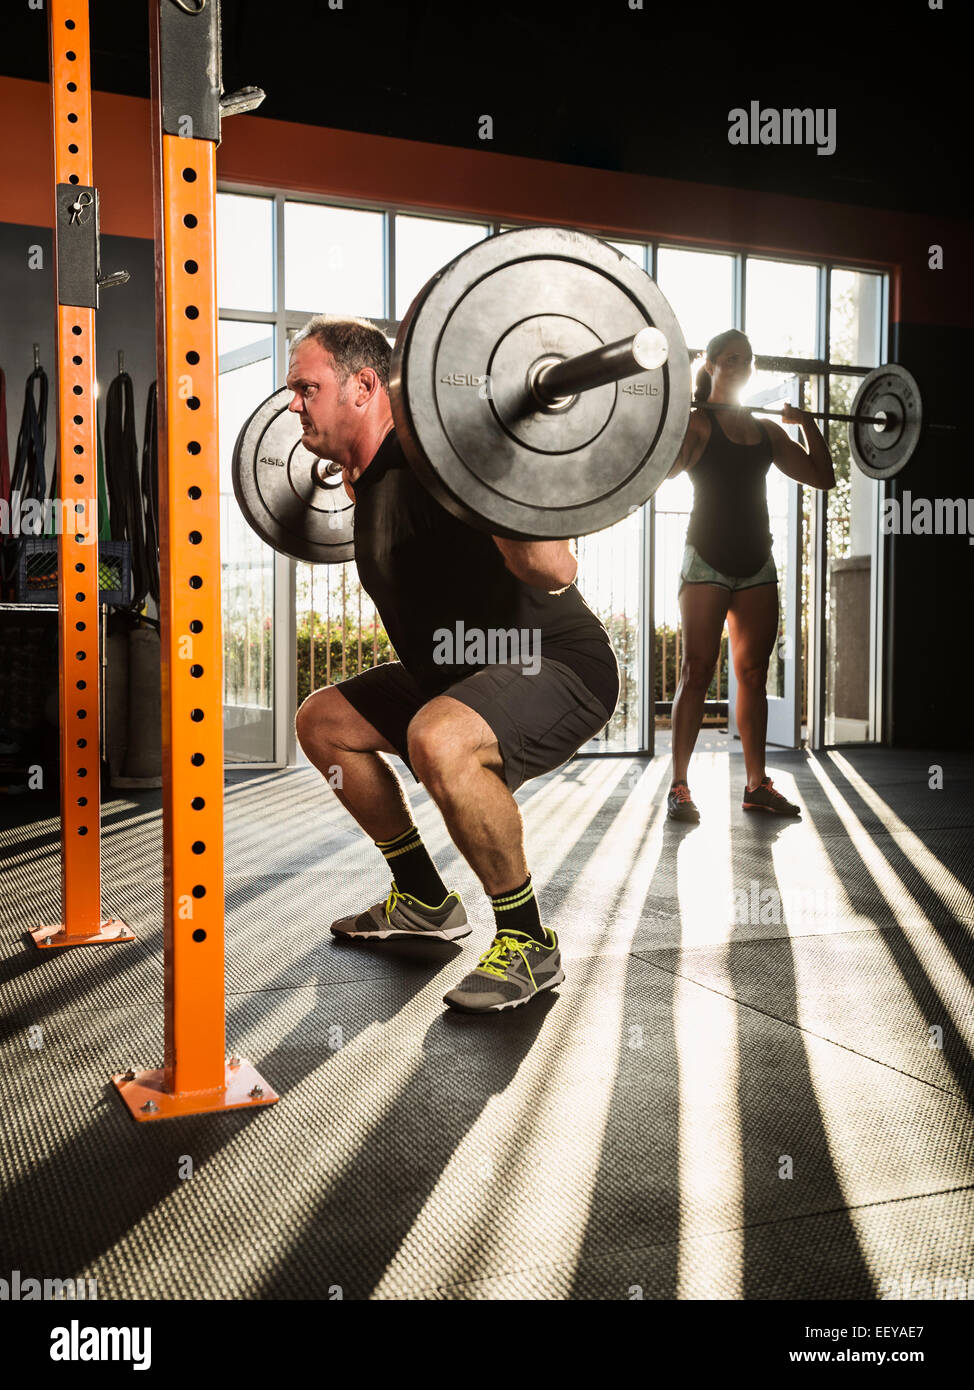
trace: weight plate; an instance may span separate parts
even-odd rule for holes
[[[299,417],[287,409],[294,393],[283,387],[260,404],[241,429],[233,451],[232,476],[234,493],[245,520],[266,543],[281,553],[316,564],[340,563],[353,559],[353,504],[344,490],[341,474],[326,474],[326,460],[319,460],[303,446]]]
[[[883,427],[853,420],[848,427],[851,453],[859,469],[870,478],[883,479],[895,475],[906,465],[917,447],[922,427],[922,410],[920,390],[915,379],[904,367],[894,363],[884,365],[872,371],[864,378],[856,395],[851,414],[870,417],[882,413],[888,417]]]
[[[503,233],[475,244],[434,276],[416,297],[401,324],[392,357],[390,396],[397,432],[412,466],[439,503],[461,520],[491,533],[514,538],[565,538],[603,530],[646,502],[668,473],[684,440],[690,411],[690,374],[685,341],[673,312],[653,280],[624,255],[593,237],[562,229],[533,228]],[[541,408],[528,391],[528,374],[540,361],[559,360],[632,335],[650,325],[662,331],[669,345],[668,361],[660,369],[581,393],[553,409]]]

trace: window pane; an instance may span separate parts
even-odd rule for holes
[[[702,350],[713,336],[734,325],[734,257],[727,255],[687,251],[660,246],[657,264],[657,279],[681,326],[688,348]]]
[[[679,602],[680,575],[690,514],[693,506],[693,490],[690,475],[684,472],[673,479],[667,480],[655,496],[655,589],[654,604],[655,634],[654,690],[646,692],[655,721],[657,756],[665,756],[671,748],[671,724],[672,704],[680,677],[683,643],[682,618]],[[717,729],[726,734],[728,686],[728,644],[726,630],[721,636],[718,660],[707,693],[703,725],[697,751],[713,751],[720,746]]]
[[[274,310],[273,202],[271,198],[218,193],[217,198],[217,294],[219,307],[267,312]]]
[[[640,509],[606,531],[578,538],[578,589],[606,627],[619,665],[620,691],[617,706],[609,725],[586,746],[590,752],[638,750],[640,697],[648,662],[641,649],[639,623],[640,589],[640,564],[643,518]]]
[[[288,309],[319,313],[349,314],[366,317],[382,317],[384,313],[384,214],[301,202],[286,202],[285,207],[285,301]]]
[[[226,762],[266,762],[274,758],[273,688],[274,594],[274,555],[245,522],[232,492],[231,453],[242,423],[274,388],[272,332],[268,324],[221,321],[219,327],[220,377],[219,381],[221,550],[224,666],[224,749]]]
[[[375,606],[362,588],[354,563],[339,565],[315,565],[298,562],[296,573],[297,654],[298,705],[314,690],[333,684],[374,666],[394,660],[395,656]],[[299,761],[307,761],[299,749]]]
[[[770,372],[755,369],[741,395],[741,402],[752,407],[765,406],[772,410],[780,409],[786,402],[791,401],[793,389],[796,383],[796,377],[783,371]],[[806,396],[806,408],[812,408],[808,401]]]
[[[255,323],[221,319],[218,325],[218,349],[220,374],[237,370],[254,362],[272,357],[274,328],[272,323]],[[257,405],[255,400],[253,408]]]
[[[879,364],[882,308],[882,277],[876,274],[837,269],[831,272],[830,289],[830,360],[835,363],[873,367]]]
[[[642,268],[646,269],[646,248],[644,244],[627,242],[609,241],[608,244],[627,256]]]
[[[746,264],[746,307],[745,328],[756,355],[817,357],[817,298],[818,268],[814,266],[748,258]]]
[[[408,216],[397,216],[396,224],[396,317],[401,319],[415,296],[431,276],[460,253],[487,235],[488,228],[483,225]]]

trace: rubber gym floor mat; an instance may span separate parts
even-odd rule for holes
[[[970,1234],[974,1221],[974,1193],[969,1189],[857,1209],[852,1215],[858,1243],[868,1255],[868,1268],[858,1262],[853,1271],[838,1267],[833,1250],[846,1225],[846,1213],[830,1212],[767,1225],[715,1233],[681,1245],[665,1244],[582,1258],[576,1267],[538,1264],[507,1275],[424,1289],[413,1297],[447,1300],[603,1300],[639,1301],[673,1298],[673,1268],[677,1267],[676,1296],[685,1299],[816,1300],[898,1298],[970,1298],[974,1285],[970,1256]]]
[[[315,772],[283,777],[281,783],[244,788],[227,797],[225,805],[226,847],[226,869],[228,873],[283,873],[316,870],[347,862],[363,851],[380,864],[378,852]],[[423,791],[410,791],[418,824],[431,851],[450,860],[459,861],[440,816]]]
[[[911,839],[863,831],[824,843],[813,825],[764,819],[730,830],[725,822],[686,828],[665,820],[653,786],[640,774],[633,778],[622,763],[590,767],[570,800],[555,783],[540,787],[524,808],[533,877],[546,920],[561,933],[567,957],[720,941],[863,930],[929,920],[967,919],[972,901],[961,880],[971,857],[968,834],[948,831],[929,839],[921,859]],[[309,947],[326,939],[331,919],[385,897],[385,868],[363,836],[330,850],[323,869],[321,850],[315,854],[317,873],[228,877],[228,916],[233,961],[246,973],[232,976],[234,984],[263,985],[283,957],[300,956],[309,968],[301,982],[316,978],[319,969],[306,957]],[[450,886],[460,889],[476,931],[465,948],[486,946],[491,922],[480,888],[434,821],[425,837]],[[307,805],[294,801],[287,826],[308,824]],[[240,932],[246,947],[236,949]],[[285,826],[280,838],[291,843]]]
[[[900,925],[972,920],[972,899],[964,881],[971,856],[970,832],[943,832],[927,857],[917,856],[914,846],[886,835],[860,843],[837,840],[824,845],[806,826],[762,823],[752,831],[728,835],[725,827],[687,827],[657,818],[645,831],[638,818],[622,816],[576,841],[554,846],[548,839],[531,850],[532,872],[545,920],[562,932],[566,951],[581,953],[717,944],[725,941],[875,929]]]
[[[379,943],[342,941],[330,933],[331,922],[357,908],[363,910],[386,895],[388,884],[375,884],[370,898],[367,874],[347,871],[339,879],[336,875],[306,872],[299,875],[233,876],[226,883],[227,956],[226,979],[228,992],[236,993],[251,989],[278,989],[355,981],[366,982],[388,976],[409,976],[418,971],[421,976],[461,955],[459,943],[398,940]],[[485,929],[482,949],[486,949],[491,933]]]
[[[520,791],[544,916],[562,933],[569,981],[554,995],[506,1018],[463,1019],[443,1011],[440,996],[470,967],[491,926],[483,901],[467,901],[475,932],[460,951],[333,946],[321,915],[325,896],[380,898],[385,870],[313,772],[252,775],[226,791],[228,859],[248,872],[228,874],[228,1047],[250,1057],[284,1099],[271,1109],[136,1126],[106,1082],[111,1071],[161,1062],[161,824],[157,793],[137,793],[106,806],[102,898],[137,928],[137,944],[41,955],[21,941],[41,909],[59,911],[59,835],[51,817],[0,835],[0,976],[6,1008],[0,1038],[4,1148],[11,1155],[0,1258],[36,1277],[98,1276],[103,1297],[326,1297],[338,1285],[346,1297],[631,1297],[635,1285],[648,1297],[868,1297],[887,1270],[953,1271],[972,1243],[969,1198],[921,1196],[971,1184],[967,1058],[946,1026],[943,1052],[916,1057],[915,1032],[939,1009],[962,1026],[966,935],[944,924],[968,913],[971,833],[933,832],[908,810],[917,785],[925,815],[961,816],[956,755],[944,759],[946,795],[925,789],[930,756],[842,751],[849,764],[911,827],[890,835],[847,775],[834,781],[855,815],[823,836],[824,812],[796,826],[734,815],[731,793],[740,757],[714,759],[701,769],[703,789],[723,811],[689,832],[661,818],[666,768],[639,759],[579,760]],[[426,794],[411,787],[428,844],[468,882]],[[795,785],[825,797],[804,755],[783,755]],[[766,890],[779,892],[781,911],[761,918]],[[674,960],[691,964],[695,982],[674,977]]]
[[[722,947],[638,953],[647,962],[893,1068],[974,1103],[974,948],[969,930],[951,925],[939,931],[930,927],[740,942]]]
[[[28,1031],[42,1024],[51,1011],[69,1011],[82,1015],[94,1010],[112,1010],[124,996],[136,993],[148,1001],[162,1001],[161,920],[161,883],[134,879],[119,897],[107,892],[103,894],[103,911],[123,916],[136,933],[136,941],[113,945],[40,952],[26,935],[29,929],[43,923],[56,924],[60,916],[60,879],[56,858],[32,869],[27,886],[23,870],[10,870],[2,875],[3,924],[0,930],[0,1038],[19,1038],[26,1043]],[[79,1020],[76,1026],[82,1033],[88,1024]]]
[[[80,1038],[67,1011],[47,1016],[44,1049],[32,1052],[21,1037],[3,1044],[5,1142],[12,1156],[4,1197],[3,1260],[34,1277],[97,1277],[100,1297],[294,1297],[399,1298],[551,1266],[569,1269],[617,1255],[631,1266],[637,1251],[673,1246],[665,1269],[657,1259],[658,1296],[675,1296],[684,1246],[728,1231],[834,1213],[827,1240],[833,1282],[856,1289],[870,1277],[853,1216],[833,1217],[843,1207],[895,1202],[969,1183],[970,1118],[958,1099],[639,961],[603,957],[577,962],[560,992],[508,1017],[470,1018],[444,1012],[439,997],[459,973],[451,963],[421,986],[400,979],[234,996],[229,1002],[228,1040],[283,1095],[279,1105],[260,1110],[138,1126],[105,1083],[114,1069],[159,1063],[161,1024],[138,996],[90,1017]],[[793,1278],[794,1240],[783,1238],[760,1274],[769,1288]],[[791,1180],[779,1176],[783,1153],[794,1160]],[[596,1296],[619,1296],[613,1273]]]
[[[321,868],[369,844],[315,771],[283,774],[280,786],[271,781],[238,789],[227,801],[227,872],[282,872]],[[598,835],[604,824],[622,814],[628,819],[642,817],[642,830],[661,812],[666,788],[661,765],[648,767],[642,759],[596,760],[577,760],[564,769],[529,784],[531,796],[519,795],[533,857],[588,822],[589,835]],[[866,804],[854,785],[825,763],[824,784],[850,808],[845,814],[872,837],[886,833],[883,815],[904,817],[917,833],[974,824],[974,784],[955,780],[944,792],[901,790],[899,796],[880,798],[887,810]],[[780,832],[781,822],[741,810],[740,802],[743,761],[714,755],[695,773],[694,792],[708,828],[720,826],[758,839]],[[816,838],[848,837],[848,827],[802,755],[791,755],[789,775],[795,786],[781,785],[788,794],[797,796],[806,809],[804,828]],[[460,862],[438,815],[422,788],[409,787],[422,833],[431,851],[449,866]],[[589,810],[579,806],[580,797],[593,802]],[[736,763],[740,776],[727,769]]]
[[[941,768],[943,773],[944,791],[949,793],[960,782],[974,780],[974,754],[948,749],[896,749],[845,745],[814,755],[821,759],[832,761],[839,767],[846,763],[875,786],[901,787],[906,791],[927,792],[931,768]],[[779,751],[772,750],[777,758]]]

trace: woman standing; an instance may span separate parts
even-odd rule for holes
[[[720,638],[726,619],[737,684],[736,719],[742,743],[747,776],[742,808],[789,816],[800,815],[800,808],[778,793],[766,773],[767,680],[770,657],[777,638],[779,616],[777,582],[768,517],[766,477],[772,464],[794,482],[826,490],[835,484],[833,463],[824,438],[809,413],[786,405],[782,421],[802,427],[805,448],[791,439],[779,425],[754,418],[738,402],[752,372],[753,353],[747,336],[733,328],[714,337],[707,345],[705,362],[696,377],[694,404],[684,444],[669,476],[688,470],[694,491],[679,591],[683,638],[682,669],[672,713],[673,778],[668,797],[668,817],[687,822],[701,819],[685,780],[702,719],[706,696],[719,654]]]

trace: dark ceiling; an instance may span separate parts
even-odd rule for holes
[[[961,137],[961,97],[970,83],[960,66],[969,49],[962,4],[947,0],[943,11],[929,9],[928,0],[805,3],[698,3],[667,7],[648,0],[635,12],[627,0],[454,0],[343,0],[339,10],[322,0],[269,4],[267,0],[223,0],[224,85],[228,90],[254,82],[269,93],[260,115],[379,134],[725,185],[934,213],[968,215],[970,158]],[[129,94],[147,94],[147,0],[91,0],[94,87]],[[728,144],[728,110],[757,100],[764,107],[836,108],[838,147],[830,157],[806,147],[739,147]],[[3,0],[0,22],[0,73],[38,80],[47,77],[45,16],[20,0]],[[487,146],[477,138],[478,117],[493,116],[494,141]]]

